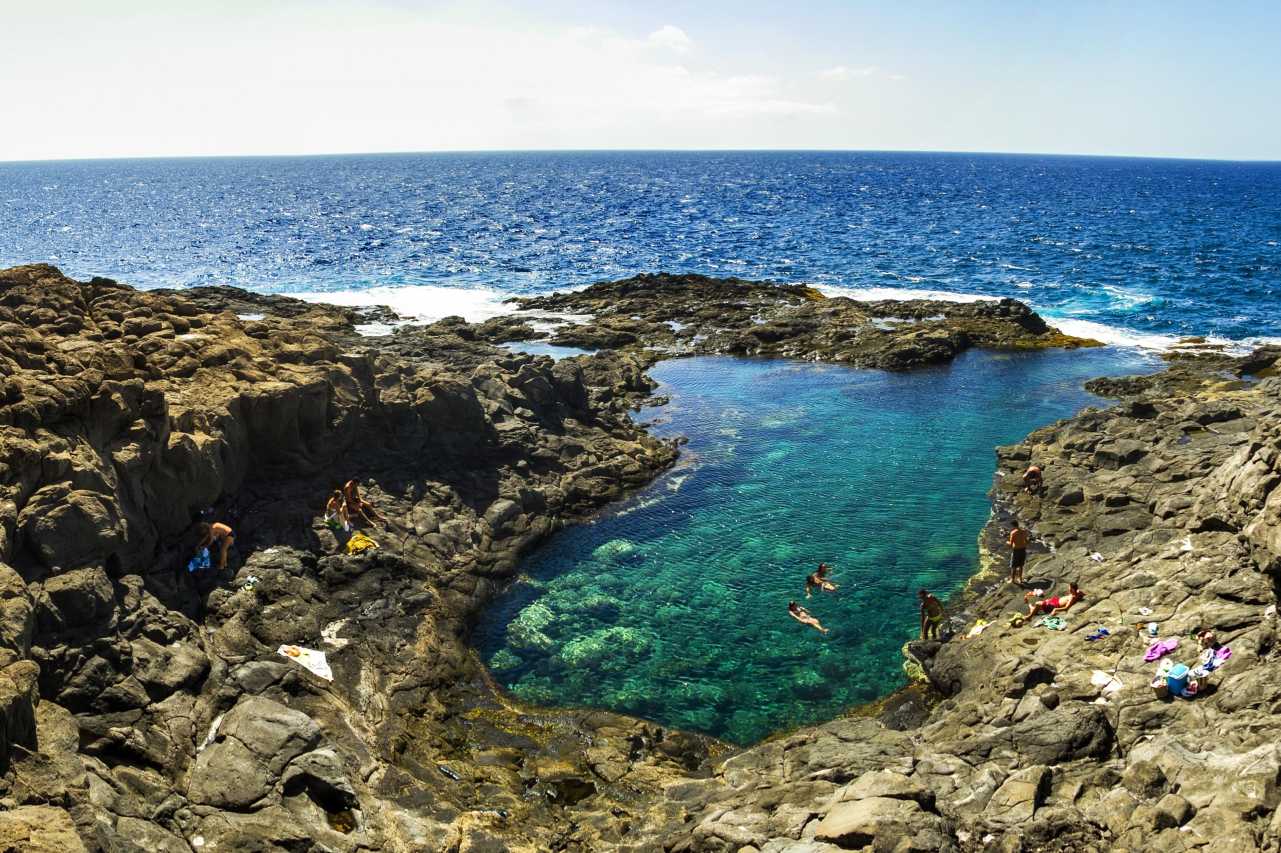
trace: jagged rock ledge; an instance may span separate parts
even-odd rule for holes
[[[719,744],[613,714],[518,707],[494,691],[464,641],[469,619],[512,573],[521,554],[558,526],[584,517],[670,466],[677,451],[634,426],[626,412],[653,390],[644,368],[671,353],[777,354],[899,369],[941,361],[971,346],[1075,345],[1018,303],[851,303],[792,288],[693,277],[651,276],[523,304],[523,313],[476,326],[455,319],[362,339],[355,324],[395,320],[390,314],[313,305],[226,288],[141,293],[104,279],[74,283],[47,265],[0,271],[0,840],[13,849],[564,850],[832,851],[839,849],[1090,849],[1274,844],[1278,772],[1273,688],[1265,667],[1276,631],[1265,614],[1278,561],[1277,380],[1224,385],[1226,368],[1261,375],[1276,358],[1188,367],[1178,382],[1113,389],[1139,398],[1038,431],[1024,445],[1002,450],[996,505],[1025,515],[1053,554],[1031,564],[1029,576],[1078,577],[1091,592],[1089,620],[1121,618],[1140,597],[1180,632],[1192,622],[1218,628],[1237,653],[1223,683],[1195,704],[1155,705],[1132,660],[1137,634],[1085,645],[1083,617],[1061,636],[995,626],[976,638],[917,650],[942,699],[927,709],[837,720],[726,755]],[[359,475],[372,502],[394,522],[374,555],[341,557],[331,532],[316,521],[328,488]],[[184,572],[192,521],[207,510],[235,525],[242,562],[216,586]],[[502,351],[493,342],[543,336],[602,352],[560,362]],[[275,653],[281,643],[304,643],[328,652],[335,680],[323,682]],[[1032,455],[1046,464],[1047,493],[1035,504],[1009,490],[1010,476]],[[966,600],[971,615],[996,616],[1016,604],[1017,594],[995,586]],[[1126,686],[1100,706],[1089,668],[1109,664]]]

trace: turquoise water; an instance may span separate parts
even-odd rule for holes
[[[968,353],[948,367],[905,374],[772,360],[694,358],[661,363],[651,371],[672,403],[637,416],[658,421],[656,432],[690,438],[680,465],[633,499],[597,521],[562,531],[527,561],[521,579],[486,611],[473,639],[498,680],[527,702],[610,708],[746,744],[780,729],[831,718],[851,705],[881,697],[903,683],[900,647],[917,630],[916,588],[952,593],[976,570],[976,537],[988,514],[995,445],[1017,441],[1033,429],[1099,401],[1080,389],[1085,378],[1150,369],[1152,363],[1135,352],[1108,350],[1026,354]],[[822,560],[833,566],[838,592],[804,600],[803,579]],[[793,598],[805,604],[831,631],[824,636],[791,620],[785,609]]]

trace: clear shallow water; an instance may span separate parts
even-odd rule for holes
[[[76,276],[109,275],[144,287],[227,283],[273,291],[354,291],[345,298],[379,299],[424,316],[496,314],[501,298],[659,269],[816,283],[830,288],[929,290],[1020,297],[1051,316],[1152,334],[1212,334],[1234,339],[1281,335],[1281,164],[1001,155],[877,153],[595,153],[588,152],[0,163],[0,265],[49,260]],[[370,289],[405,285],[413,291],[369,294]]]
[[[1123,350],[1027,354],[967,353],[949,367],[902,374],[782,361],[699,358],[663,362],[652,371],[673,401],[638,417],[661,419],[658,433],[690,437],[682,464],[618,510],[593,523],[560,532],[525,564],[523,578],[485,612],[473,640],[499,681],[528,702],[605,707],[746,744],[786,727],[829,719],[851,705],[880,697],[904,682],[899,647],[917,631],[916,588],[950,594],[976,571],[976,537],[987,516],[994,446],[1020,439],[1031,430],[1099,401],[1080,389],[1087,377],[1151,369],[1151,361]],[[803,579],[822,560],[834,566],[839,592],[803,600]],[[806,604],[832,632],[824,637],[790,619],[785,606],[794,598]]]

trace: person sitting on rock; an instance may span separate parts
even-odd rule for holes
[[[1078,587],[1076,583],[1069,583],[1068,595],[1061,597],[1057,596],[1044,599],[1034,600],[1034,592],[1028,592],[1025,596],[1025,601],[1030,603],[1026,617],[1031,618],[1039,612],[1048,615],[1056,615],[1067,611],[1076,603],[1084,599],[1085,595]]]
[[[351,525],[342,489],[335,489],[326,505],[324,521],[328,526],[340,525],[343,530],[350,531]]]
[[[823,591],[830,592],[835,592],[838,586],[826,578],[831,569],[824,563],[820,563],[816,571],[810,574],[807,578],[805,584],[805,594],[807,598],[811,597],[812,589],[817,588]]]
[[[788,607],[788,611],[790,616],[802,624],[812,627],[824,634],[828,633],[828,629],[822,626],[818,619],[810,614],[805,608],[801,606],[795,601],[790,601]]]
[[[206,548],[213,550],[216,546],[220,549],[219,557],[218,572],[226,570],[229,549],[235,541],[234,531],[227,524],[219,522],[213,523],[202,522],[198,527],[200,535],[200,541],[196,549],[197,553]]]
[[[924,588],[923,588],[918,591],[918,597],[921,603],[920,607],[921,627],[921,639],[940,639],[940,630],[945,614],[942,603]]]
[[[1043,485],[1042,469],[1038,466],[1032,463],[1026,470],[1023,475],[1023,481],[1024,489],[1031,494],[1039,493]]]
[[[346,510],[349,522],[353,520],[358,516],[362,518],[371,525],[386,523],[386,519],[378,513],[374,507],[360,496],[357,480],[351,479],[343,487],[342,491],[346,506]]]
[[[1010,583],[1021,584],[1023,581],[1023,573],[1026,560],[1026,553],[1029,542],[1029,536],[1028,531],[1022,528],[1017,519],[1015,519],[1007,540],[1011,549],[1010,568]]]

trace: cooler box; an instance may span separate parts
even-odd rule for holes
[[[1172,667],[1167,675],[1166,682],[1167,688],[1171,696],[1179,696],[1187,687],[1190,674],[1189,668],[1185,665],[1181,664],[1177,664]]]

